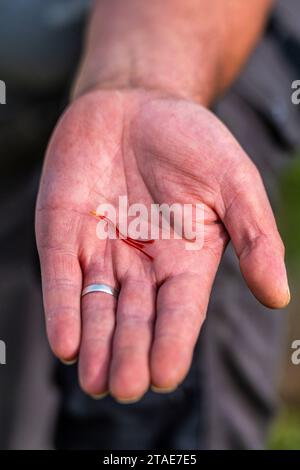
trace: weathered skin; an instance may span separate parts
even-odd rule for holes
[[[105,91],[97,90],[77,98],[58,123],[48,149],[37,203],[36,232],[42,270],[44,300],[49,340],[54,352],[59,358],[69,361],[79,356],[79,377],[83,389],[93,396],[108,391],[119,400],[130,401],[142,396],[151,384],[164,389],[172,389],[182,381],[189,368],[195,343],[205,316],[214,277],[227,242],[231,238],[240,261],[241,271],[254,295],[264,304],[274,308],[288,304],[289,296],[284,260],[284,250],[262,182],[256,168],[221,122],[204,107],[190,101],[151,91]],[[198,252],[186,252],[183,240],[154,242],[154,263],[135,250],[117,241],[100,241],[95,234],[95,220],[88,213],[104,201],[115,203],[119,195],[127,195],[130,202],[204,203],[206,219],[204,248]],[[82,287],[95,282],[104,282],[121,287],[118,304],[112,296],[91,293],[80,300]]]

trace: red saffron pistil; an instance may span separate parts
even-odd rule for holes
[[[145,244],[150,244],[154,243],[154,240],[150,239],[151,240],[137,240],[130,237],[122,234],[119,229],[109,218],[104,215],[100,215],[95,212],[96,211],[91,211],[90,214],[97,218],[101,220],[104,220],[109,224],[113,225],[116,230],[117,235],[121,241],[134,248],[142,253],[146,256],[152,261],[155,259],[144,250],[145,246]]]

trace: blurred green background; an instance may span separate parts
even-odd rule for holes
[[[280,230],[286,245],[286,253],[292,296],[292,301],[288,310],[288,317],[289,323],[287,345],[286,349],[287,353],[283,366],[283,374],[280,392],[282,400],[282,408],[275,422],[270,434],[269,448],[283,450],[291,450],[295,449],[300,450],[300,365],[296,366],[291,363],[291,351],[290,347],[291,343],[294,339],[300,339],[300,317],[299,313],[300,297],[298,286],[300,279],[300,158],[298,156],[283,175],[281,182],[281,202],[279,210],[279,222]]]

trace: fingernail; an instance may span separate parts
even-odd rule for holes
[[[109,392],[108,391],[104,392],[100,394],[93,394],[89,396],[95,400],[100,400],[106,397],[107,395],[108,397]]]
[[[290,303],[291,299],[291,296],[290,289],[288,286],[287,293],[287,299],[286,306]]]
[[[177,386],[168,388],[163,388],[157,387],[153,385],[152,384],[151,389],[152,391],[156,393],[162,394],[166,394],[174,392],[177,388]]]
[[[76,363],[77,363],[77,358],[74,359],[69,361],[68,361],[61,359],[60,360],[63,364],[68,366],[73,365]]]
[[[141,400],[142,396],[138,396],[140,397],[137,397],[125,399],[114,397],[115,399],[118,403],[126,405],[127,404],[133,404],[139,402]]]

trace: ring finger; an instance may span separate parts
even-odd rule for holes
[[[85,392],[93,396],[98,397],[108,392],[108,374],[111,357],[111,348],[112,340],[115,324],[115,316],[117,300],[114,296],[103,292],[91,292],[82,297],[82,334],[79,361],[79,379],[81,386]],[[116,284],[113,274],[104,273],[100,275],[99,270],[95,265],[89,267],[85,273],[83,288],[93,284],[106,284],[115,288]]]

